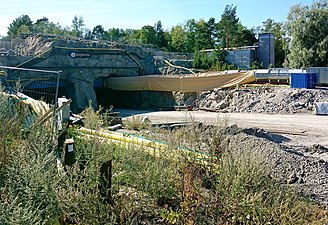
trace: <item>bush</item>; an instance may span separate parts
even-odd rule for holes
[[[57,171],[54,154],[50,144],[52,139],[45,130],[38,130],[33,132],[26,140],[22,140],[12,153],[11,158],[3,175],[4,184],[1,188],[0,197],[1,195],[0,208],[0,224],[47,224],[55,219],[59,214],[54,189],[58,183]]]

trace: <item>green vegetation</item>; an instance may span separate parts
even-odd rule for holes
[[[75,142],[74,152],[76,162],[71,166],[58,166],[55,153],[59,150],[49,129],[39,126],[23,136],[19,133],[23,123],[15,123],[10,119],[21,117],[18,113],[12,114],[7,98],[0,98],[0,105],[2,110],[0,123],[9,129],[1,129],[2,144],[0,150],[1,156],[0,211],[0,224],[95,224],[225,224],[323,224],[328,222],[327,213],[317,205],[310,203],[278,184],[267,175],[269,169],[252,149],[245,149],[241,152],[236,151],[230,141],[231,136],[239,133],[235,126],[227,128],[227,120],[218,120],[217,126],[206,126],[195,123],[191,126],[171,131],[154,130],[147,134],[149,138],[159,138],[167,143],[168,147],[157,150],[131,144],[115,143],[98,137],[97,133],[88,135],[81,133],[77,127],[69,127],[68,138],[74,138]],[[91,126],[98,130],[101,119],[89,108],[85,116]],[[106,173],[101,172],[110,161],[112,164],[110,193],[107,187],[108,181]],[[194,157],[196,151],[201,151],[207,156],[206,165]],[[58,159],[64,163],[63,155]],[[179,146],[179,154],[175,149]]]
[[[287,65],[289,66],[298,68],[310,66],[327,66],[328,62],[327,52],[328,46],[328,42],[327,38],[328,32],[328,25],[326,21],[328,20],[328,4],[327,0],[321,0],[317,1],[314,1],[311,6],[307,6],[297,5],[291,8],[288,16],[288,20],[286,25],[287,29],[287,35],[291,38],[290,43],[290,52],[287,57],[288,59]]]
[[[214,51],[210,53],[210,55],[206,52],[200,51],[195,52],[194,58],[193,61],[193,67],[197,69],[202,69],[209,70],[207,69],[218,70],[216,71],[235,69],[235,65],[230,65],[225,62],[225,59],[226,51],[219,49],[215,49]]]

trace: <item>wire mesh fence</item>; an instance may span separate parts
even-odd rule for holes
[[[22,101],[24,106],[28,106],[32,113],[30,114],[23,114],[26,121],[25,129],[33,128],[35,124],[43,123],[47,121],[51,130],[52,130],[54,143],[56,143],[56,139],[59,127],[61,126],[56,110],[58,106],[58,95],[60,75],[61,71],[51,71],[32,69],[1,66],[0,67],[0,80],[6,92],[17,98],[18,96],[18,101]],[[50,104],[49,108],[46,103]],[[26,94],[24,96],[20,93]],[[34,101],[36,100],[43,100],[41,101]],[[36,114],[37,118],[34,118]]]
[[[38,76],[33,76],[29,78],[20,78],[12,80],[8,80],[8,83],[13,87],[15,86],[19,91],[28,96],[34,99],[39,100],[45,101],[51,105],[53,105],[56,103],[55,94],[56,96],[57,79],[52,77],[47,74],[38,74]]]
[[[13,91],[21,92],[27,96],[37,100],[41,100],[51,105],[56,105],[58,96],[59,83],[60,71],[52,71],[31,69],[21,68],[16,68],[0,66],[0,68],[5,69],[7,74],[6,79],[2,79],[3,86],[7,86],[7,89],[11,89]]]
[[[16,49],[17,45],[19,45],[22,41],[21,39],[17,38],[18,39],[1,40],[0,41],[0,56],[17,55]]]

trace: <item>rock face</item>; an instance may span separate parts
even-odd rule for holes
[[[170,70],[165,66],[164,59],[171,60],[170,63],[176,63],[180,65],[190,65],[192,55],[168,53],[159,51],[154,49],[103,41],[88,40],[66,37],[36,35],[28,37],[15,48],[16,55],[12,56],[0,57],[0,65],[24,67],[25,68],[34,68],[44,70],[62,71],[60,78],[65,87],[67,96],[73,100],[72,107],[73,111],[77,112],[82,110],[87,107],[90,99],[96,107],[97,105],[97,97],[94,89],[96,79],[100,80],[107,77],[120,76],[136,76],[156,74],[161,74],[165,69],[165,73],[175,72],[175,70]],[[10,73],[8,79],[13,80],[28,80],[28,77],[42,76],[31,72],[28,76],[25,72]],[[53,76],[52,79],[57,79]]]
[[[281,113],[285,114],[296,113],[312,113],[313,107],[315,102],[328,102],[328,89],[295,89],[276,87],[257,87],[253,88],[247,88],[239,90],[235,89],[218,89],[201,93],[195,98],[194,103],[195,106],[201,108],[213,108],[222,110],[228,112],[261,113]]]

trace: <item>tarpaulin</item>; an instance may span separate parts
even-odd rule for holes
[[[109,77],[104,80],[104,86],[115,90],[132,91],[142,90],[161,91],[169,91],[192,92],[196,92],[201,91],[212,90],[216,88],[222,88],[235,86],[239,84],[245,84],[254,82],[256,80],[253,71],[247,72],[241,72],[229,74],[219,73],[212,74],[208,75],[201,74],[177,76],[155,75],[146,76],[130,77]]]

